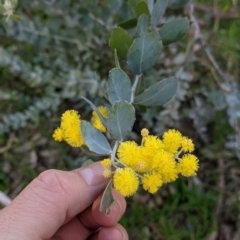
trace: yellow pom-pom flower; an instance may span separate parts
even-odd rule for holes
[[[144,127],[141,131],[141,136],[144,137],[148,136],[149,134],[149,130],[145,128]]]
[[[103,172],[103,176],[106,178],[110,178],[112,175],[112,171],[109,169],[105,169]]]
[[[121,195],[125,197],[132,196],[137,191],[139,184],[139,180],[134,171],[130,168],[118,168],[115,173],[113,177],[113,184],[115,189],[120,192]]]
[[[157,136],[150,135],[144,138],[144,147],[150,151],[152,152],[153,151],[157,151],[163,148],[164,146],[162,142]]]
[[[138,165],[141,153],[140,151],[141,151],[140,147],[133,141],[125,141],[127,142],[122,142],[119,146],[117,155],[118,155],[119,160],[125,165],[132,168],[136,168]]]
[[[97,129],[102,132],[106,132],[106,127],[103,125],[101,120],[95,110],[94,112],[93,110],[92,115],[91,122],[93,126]],[[101,114],[104,118],[107,118],[108,114],[108,110],[107,108],[103,106],[99,106],[98,109]]]
[[[136,160],[137,161],[135,165],[135,166],[132,167],[134,171],[141,173],[148,172],[150,169],[151,171],[151,158],[148,158],[148,156],[146,152],[144,155],[144,151],[145,149],[141,147],[137,148],[139,149],[138,156]]]
[[[64,139],[67,143],[73,147],[81,147],[84,143],[84,142],[81,131],[80,124],[80,115],[74,110],[68,110],[64,113],[63,114],[61,120],[61,124],[60,128],[63,130],[64,134]]]
[[[64,140],[64,133],[62,129],[58,127],[56,130],[55,128],[55,130],[52,136],[53,136],[54,140],[60,142]]]
[[[199,167],[198,160],[196,156],[192,154],[185,154],[179,162],[178,165],[178,170],[183,176],[188,177],[195,176],[197,171]]]
[[[106,167],[106,168],[111,166],[111,162],[110,158],[107,158],[103,160],[99,163],[104,167]]]
[[[142,172],[147,172],[152,170],[153,168],[153,160],[152,160],[159,150],[163,148],[163,145],[161,140],[155,136],[151,135],[144,137],[144,139],[143,144],[141,148],[141,162],[144,163],[145,168],[140,169],[137,171]]]
[[[163,138],[163,142],[165,150],[170,152],[174,154],[176,154],[181,145],[182,140],[182,136],[180,132],[174,129],[171,129],[164,133]]]
[[[194,145],[191,139],[186,137],[183,137],[182,140],[181,145],[184,152],[190,152],[190,153],[194,151]]]
[[[157,169],[156,167],[157,172],[161,175],[163,183],[167,183],[175,181],[178,177],[178,171],[175,159],[174,159],[172,154],[164,150],[162,150],[158,152],[153,160],[154,160],[155,167],[157,163],[158,164]]]
[[[160,187],[161,187],[163,183],[161,177],[157,172],[155,172],[148,174],[144,174],[142,180],[143,188],[147,191],[153,194],[154,193],[156,193],[159,188]]]

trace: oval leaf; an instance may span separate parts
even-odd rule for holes
[[[150,15],[147,3],[144,1],[139,2],[136,6],[135,9],[135,10],[137,17],[137,18],[141,16],[143,14],[148,15],[146,16],[150,16]]]
[[[159,22],[161,18],[165,12],[168,5],[168,0],[159,0],[155,3],[151,16],[151,25],[154,27],[156,27]]]
[[[112,151],[111,147],[106,138],[103,134],[92,126],[89,122],[85,121],[81,121],[81,129],[84,140],[86,144],[90,151],[94,152],[100,155],[109,155]]]
[[[137,34],[137,36],[141,36],[144,33],[148,31],[149,27],[149,17],[146,15],[144,14],[140,16],[138,20],[136,32]]]
[[[112,178],[107,185],[104,191],[101,199],[99,211],[102,212],[105,210],[105,214],[109,216],[110,215],[112,206],[115,200],[114,199],[112,192]]]
[[[129,68],[134,74],[141,74],[152,67],[157,61],[159,58],[161,51],[162,45],[160,40],[159,39],[160,37],[158,33],[154,31],[151,32],[142,34],[140,37],[135,39],[133,43],[128,52],[127,60]]]
[[[109,100],[113,106],[117,101],[125,100],[129,102],[130,102],[131,96],[131,83],[129,78],[127,74],[122,70],[118,68],[115,68],[110,71],[109,75],[108,90],[108,94]]]
[[[175,77],[171,77],[163,80],[154,84],[147,89],[142,93],[135,98],[134,104],[137,104],[145,106],[157,106],[162,105],[169,101],[173,96],[175,93],[177,89],[178,83],[176,78]]]
[[[187,31],[188,33],[189,26],[189,22],[186,18],[182,18],[180,19],[174,20],[163,25],[163,26],[159,31],[162,41],[164,45],[167,45],[171,43],[176,42],[186,35]]]
[[[116,48],[118,56],[122,58],[126,58],[127,53],[133,41],[133,40],[129,34],[123,29],[119,27],[118,27],[114,29],[109,40],[109,45],[113,52]]]
[[[108,130],[111,136],[115,139],[119,141],[123,141],[124,139],[129,133],[132,129],[135,119],[135,110],[133,106],[129,103],[125,101],[120,101],[122,102],[118,102],[110,109],[107,124]]]

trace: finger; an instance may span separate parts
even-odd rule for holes
[[[65,240],[70,240],[68,239],[75,240],[84,240],[88,238],[95,230],[94,231],[87,228],[83,225],[82,224],[77,217],[76,217],[61,227],[54,235],[50,240],[60,240],[58,239]]]
[[[95,200],[92,206],[88,208],[80,214],[79,215],[78,217],[81,223],[86,227],[91,229],[98,228],[104,226],[108,227],[116,225],[119,220],[120,220],[126,209],[126,202],[124,198],[117,191],[113,189],[113,194],[114,202],[111,208],[111,212],[110,215],[106,215],[105,212],[106,211],[100,212],[99,207],[100,209],[100,203],[102,198],[102,194]]]
[[[99,228],[104,226],[108,227],[109,226],[115,226],[122,216],[126,208],[126,204],[125,200],[117,191],[113,190],[113,196],[115,200],[113,204],[111,213],[108,217],[104,212],[100,212],[99,209],[102,194],[94,201],[93,205],[88,208],[82,213],[81,213],[76,217],[59,229],[54,236],[57,239],[65,240],[69,239],[74,240],[82,240],[87,238],[90,234],[95,232]]]
[[[103,169],[99,163],[95,163],[77,171],[66,172],[55,170],[47,170],[41,174],[27,186],[17,198],[8,206],[0,217],[4,218],[1,225],[0,240],[2,232],[5,236],[8,234],[14,235],[12,228],[16,234],[21,234],[26,239],[50,239],[54,234],[62,225],[87,208],[100,195],[107,183],[107,179],[102,176]]]
[[[117,226],[111,227],[103,227],[97,232],[90,237],[90,240],[125,240],[129,240],[128,235],[125,229],[119,224],[115,225]]]

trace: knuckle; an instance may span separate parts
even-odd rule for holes
[[[44,201],[55,203],[64,200],[68,195],[68,183],[67,179],[60,171],[56,170],[47,170],[43,172],[34,180],[34,183],[32,187],[32,189],[41,199],[42,197]]]
[[[64,191],[64,183],[63,176],[58,172],[60,171],[49,169],[51,170],[47,170],[41,173],[37,178],[38,181],[49,190],[52,191],[56,192],[60,192]]]

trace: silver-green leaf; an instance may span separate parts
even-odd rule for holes
[[[131,82],[127,74],[122,70],[118,68],[115,68],[111,70],[109,74],[108,89],[107,88],[109,100],[113,106],[117,101],[125,100],[129,102],[130,102],[131,96]]]
[[[183,18],[175,20],[174,20],[163,25],[163,26],[159,31],[163,44],[164,45],[166,45],[176,42],[186,35],[188,31],[189,27],[189,22],[187,18]]]
[[[81,129],[85,144],[86,144],[90,151],[94,152],[100,155],[109,155],[112,151],[112,150],[109,143],[104,135],[99,131],[92,126],[89,122],[85,121],[81,121]]]
[[[157,32],[153,31],[152,32],[148,32],[143,34],[138,38],[135,39],[128,52],[127,59],[128,66],[131,71],[135,74],[141,74],[149,69],[156,63],[159,58],[161,52],[162,46],[162,45],[159,34]]]
[[[161,18],[165,12],[168,5],[168,0],[157,0],[157,1],[154,6],[151,16],[151,26],[156,27],[159,22]]]
[[[136,31],[137,36],[141,36],[144,33],[148,31],[149,25],[149,17],[146,15],[144,14],[140,16],[138,20]]]
[[[124,101],[119,101],[121,102],[118,102],[110,109],[108,118],[107,123],[107,127],[110,134],[112,138],[119,141],[123,141],[126,137],[131,131],[135,120],[135,110],[133,106],[128,102]]]
[[[168,77],[170,78],[163,79],[163,80],[156,83],[151,86],[142,93],[139,95],[135,97],[134,104],[136,104],[146,106],[159,106],[164,104],[170,100],[176,92],[178,84],[177,79],[174,77]]]
[[[112,178],[107,185],[104,191],[101,199],[99,211],[102,212],[105,210],[105,214],[109,216],[110,215],[112,206],[115,200],[114,200],[112,192]]]

